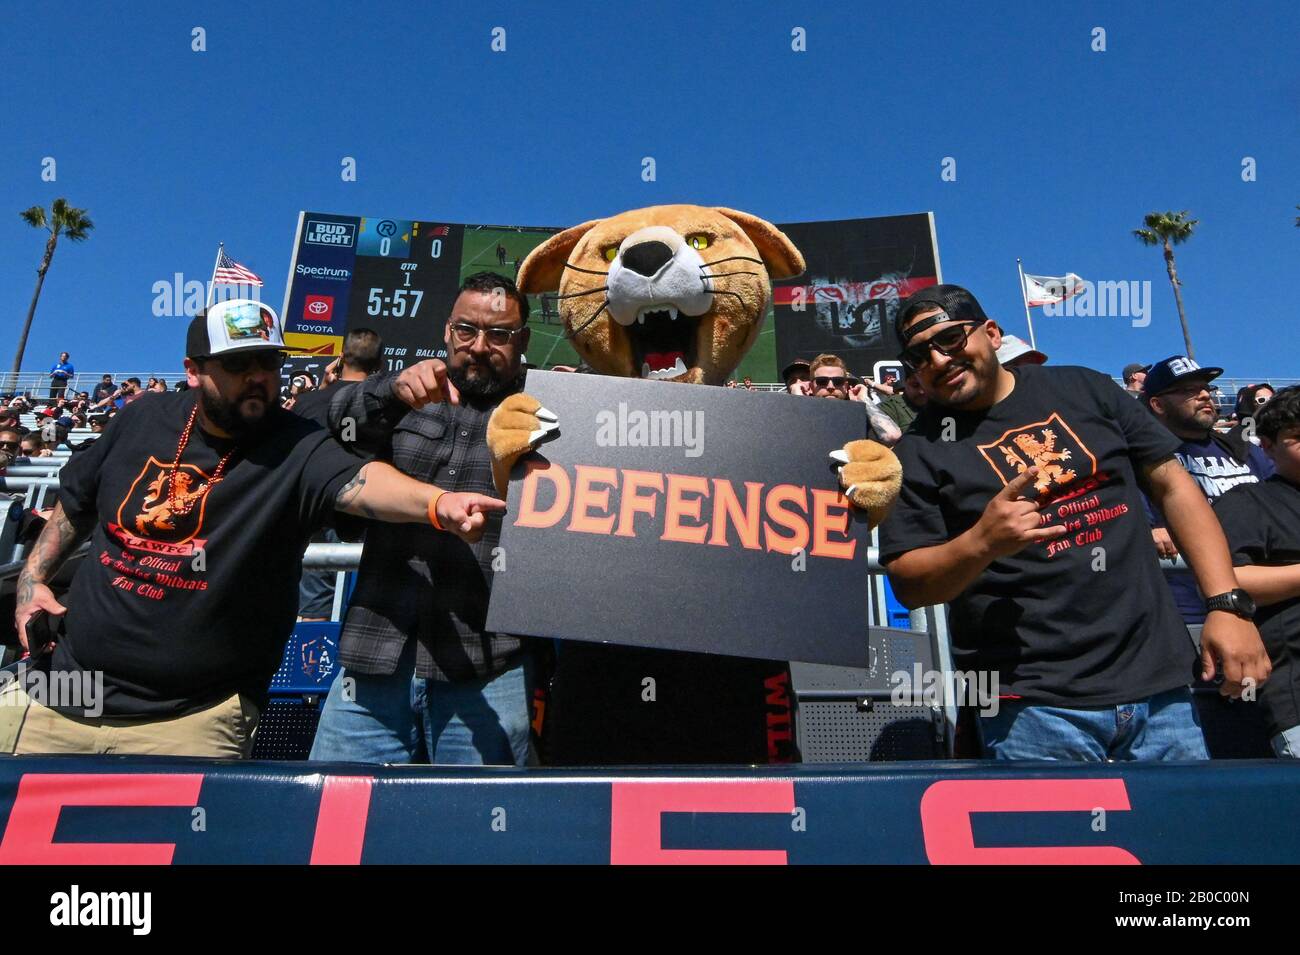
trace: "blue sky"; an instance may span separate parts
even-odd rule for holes
[[[1123,364],[1183,351],[1162,257],[1129,236],[1148,210],[1189,208],[1202,226],[1177,255],[1198,358],[1244,378],[1297,376],[1294,288],[1300,256],[1300,73],[1294,52],[1300,17],[1295,3],[1003,4],[721,3],[644,4],[476,3],[0,3],[0,366],[9,367],[44,241],[16,213],[61,196],[89,210],[97,226],[88,243],[60,245],[42,296],[23,368],[45,370],[63,348],[81,369],[163,370],[179,367],[185,319],[153,316],[153,283],[174,276],[206,280],[217,242],[267,280],[264,299],[279,307],[299,209],[482,223],[565,225],[632,207],[674,201],[732,205],[780,222],[935,211],[944,278],[971,288],[1009,331],[1025,334],[1014,259],[1033,272],[1152,283],[1152,324],[1135,329],[1127,318],[1034,318],[1040,346],[1057,363],[1080,363],[1116,373]],[[340,180],[343,156],[357,158],[357,182]],[[206,29],[207,53],[190,50],[194,26]],[[57,182],[40,179],[45,156],[57,160]],[[1256,159],[1257,181],[1242,182],[1242,158]],[[790,49],[794,27],[806,29],[807,52]],[[640,179],[644,156],[656,159],[657,181]],[[941,180],[942,158],[956,159],[957,181]],[[506,28],[506,52],[489,49],[496,26]],[[1091,50],[1093,27],[1105,28],[1106,52]]]

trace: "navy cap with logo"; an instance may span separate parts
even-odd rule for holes
[[[1223,369],[1218,367],[1202,367],[1195,360],[1185,356],[1172,356],[1150,366],[1143,384],[1141,395],[1144,401],[1170,390],[1181,382],[1194,379],[1208,381],[1218,377],[1223,373]]]
[[[285,348],[279,319],[274,310],[262,303],[248,299],[233,299],[215,304],[195,316],[188,329],[185,355],[190,358],[210,357],[246,351],[281,351]]]
[[[921,289],[899,304],[895,326],[895,332],[900,346],[905,348],[912,337],[934,325],[945,322],[984,321],[989,320],[979,302],[971,292],[963,287],[950,284],[939,284]],[[904,331],[903,326],[912,315],[937,309],[941,312],[922,321],[914,323]]]

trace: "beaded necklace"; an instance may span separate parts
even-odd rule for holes
[[[196,494],[187,501],[181,501],[176,497],[177,487],[177,474],[183,453],[190,439],[197,416],[198,406],[197,401],[180,436],[175,457],[171,466],[168,496],[168,502],[173,515],[187,515],[202,495]],[[231,448],[221,459],[208,480],[207,488],[208,492],[224,478],[224,471],[235,450]]]

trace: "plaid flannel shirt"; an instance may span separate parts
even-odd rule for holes
[[[356,585],[340,638],[340,659],[345,668],[372,675],[392,675],[408,639],[417,639],[416,675],[446,682],[491,678],[518,664],[525,650],[525,637],[484,631],[492,578],[492,552],[499,542],[502,517],[489,517],[482,539],[473,545],[426,525],[365,521],[365,543]],[[485,402],[465,398],[461,405],[433,404],[414,411],[392,397],[393,376],[378,376],[341,391],[329,404],[330,424],[337,434],[348,417],[356,424],[358,441],[407,475],[450,491],[479,492],[496,496],[486,438],[487,421],[497,404],[523,383]]]

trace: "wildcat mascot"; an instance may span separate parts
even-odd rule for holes
[[[771,278],[788,279],[805,271],[803,255],[781,231],[760,217],[725,208],[671,205],[639,209],[565,229],[532,251],[519,267],[518,287],[527,294],[558,291],[560,315],[577,352],[596,373],[614,376],[715,385],[725,382],[757,339],[771,293]],[[562,646],[553,683],[547,747],[550,761],[564,766],[650,763],[753,763],[790,761],[794,756],[787,665],[783,662],[570,641]],[[846,496],[867,514],[873,526],[884,517],[898,493],[902,471],[891,451],[874,441],[856,440],[832,452]],[[525,392],[508,397],[495,411],[486,431],[497,485],[503,496],[513,464],[559,426],[556,417]],[[594,598],[599,600],[599,569],[591,568]],[[728,594],[718,593],[718,612],[725,615]]]

